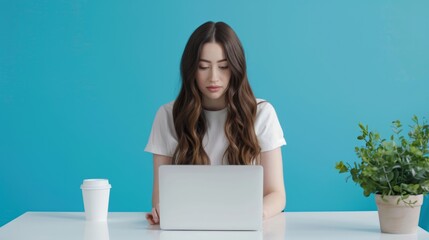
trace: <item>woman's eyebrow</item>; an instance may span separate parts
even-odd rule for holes
[[[204,59],[200,59],[199,61],[211,63],[211,61]],[[223,62],[228,60],[226,59],[222,59],[216,62],[218,63]]]

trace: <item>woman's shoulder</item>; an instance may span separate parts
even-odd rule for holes
[[[158,110],[157,113],[158,116],[163,116],[168,117],[172,116],[173,109],[174,103],[174,101],[171,101],[171,102],[161,105]]]
[[[268,101],[264,99],[256,98],[257,104],[257,111],[258,113],[262,112],[273,111],[274,109],[273,105]]]
[[[261,99],[257,98],[257,107],[256,120],[259,121],[268,121],[268,119],[277,118],[277,114],[275,109],[273,105],[268,101],[264,99]]]
[[[172,111],[174,104],[175,101],[170,101],[172,102],[169,102],[165,104],[161,105],[160,109],[162,109],[168,111]]]

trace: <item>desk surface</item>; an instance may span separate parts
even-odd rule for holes
[[[104,223],[86,223],[83,212],[27,212],[4,226],[0,228],[0,239],[16,240],[27,239],[39,240],[60,239],[65,240],[69,239],[102,240],[131,239],[192,240],[209,239],[238,240],[242,239],[251,240],[281,240],[285,239],[290,240],[325,239],[334,240],[338,239],[357,240],[418,240],[429,239],[429,233],[420,228],[417,234],[405,235],[384,234],[380,233],[377,212],[292,212],[282,213],[263,222],[263,231],[168,231],[160,231],[159,225],[153,226],[149,225],[145,219],[145,213],[139,212],[111,212],[108,217],[108,221]]]

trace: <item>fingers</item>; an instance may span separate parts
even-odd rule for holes
[[[158,212],[156,208],[153,208],[152,210],[152,214],[153,220],[155,223],[159,223],[160,219],[159,221],[159,216]]]
[[[152,213],[147,213],[146,216],[146,220],[152,225],[159,224],[160,222],[159,214],[159,210],[158,210],[155,208],[153,208],[152,211]]]
[[[148,214],[150,213],[146,214],[146,220],[150,223],[148,224],[154,225],[155,223],[153,219],[153,218],[152,214]]]

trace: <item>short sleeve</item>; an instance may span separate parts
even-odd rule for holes
[[[168,104],[164,105],[157,111],[152,127],[149,139],[144,151],[152,153],[165,156],[172,157],[177,146],[177,136],[175,131],[173,117],[172,112],[173,102]]]
[[[258,109],[256,118],[255,123],[255,132],[257,136],[259,144],[261,148],[261,152],[269,151],[275,149],[284,145],[286,145],[286,141],[284,137],[283,132],[276,113],[274,107],[270,103],[265,101],[261,101],[258,105]]]

